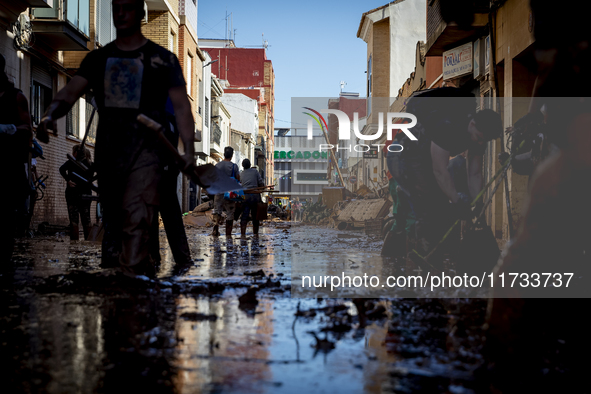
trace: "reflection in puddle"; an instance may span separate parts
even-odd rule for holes
[[[381,392],[386,388],[407,388],[392,380],[392,365],[401,361],[414,349],[405,343],[392,343],[401,335],[426,341],[429,331],[415,335],[416,327],[400,318],[397,327],[383,314],[370,321],[366,328],[359,328],[354,303],[341,300],[290,299],[292,253],[302,248],[292,244],[292,236],[281,229],[266,228],[260,239],[213,238],[202,232],[188,231],[195,265],[179,275],[175,270],[168,247],[163,248],[159,279],[132,288],[131,283],[107,289],[93,288],[92,275],[99,269],[100,251],[99,245],[54,238],[38,239],[21,243],[14,272],[2,276],[3,285],[0,295],[1,362],[10,376],[6,384],[12,391],[83,392],[101,391],[106,392],[137,391],[191,393],[200,392],[278,393],[305,392]],[[331,245],[318,243],[327,229],[305,229],[309,249],[320,253],[310,264],[327,264],[321,251]],[[91,282],[79,287],[67,285],[72,270],[85,270]],[[412,317],[404,303],[383,303],[389,319],[393,309]],[[219,291],[192,291],[190,287],[203,282],[216,284]],[[450,320],[443,308],[438,315],[438,324],[446,330]],[[350,254],[348,258],[362,264],[367,256]],[[55,289],[42,286],[44,279],[51,276]],[[244,301],[248,290],[254,294],[255,304]],[[398,334],[406,329],[414,335]],[[167,245],[164,237],[160,245]]]

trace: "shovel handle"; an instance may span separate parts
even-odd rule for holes
[[[201,182],[196,172],[196,167],[195,163],[187,163],[179,153],[176,147],[172,145],[170,141],[166,137],[163,132],[164,128],[162,125],[145,115],[141,114],[137,116],[137,121],[156,133],[158,139],[165,148],[173,157],[182,172],[188,176],[192,181],[201,186],[206,188],[209,187]]]
[[[155,132],[157,136],[160,141],[164,146],[168,152],[172,155],[179,166],[182,172],[188,174],[186,175],[192,176],[194,172],[190,169],[194,167],[194,163],[187,163],[178,152],[177,148],[173,146],[171,142],[163,135],[164,127],[159,123],[143,114],[137,116],[137,121]]]
[[[82,163],[78,161],[77,160],[77,159],[70,154],[67,154],[67,158],[80,168],[85,171],[86,171],[90,170]]]

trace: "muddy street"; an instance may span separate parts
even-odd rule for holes
[[[288,221],[265,225],[259,238],[214,238],[203,228],[188,229],[188,235],[195,262],[194,266],[181,271],[176,270],[164,234],[161,238],[163,260],[156,280],[141,276],[132,278],[99,267],[100,251],[98,244],[70,240],[62,234],[23,240],[17,246],[14,269],[2,274],[1,358],[6,376],[4,382],[16,391],[35,392],[115,392],[128,388],[182,393],[203,392],[257,393],[326,392],[414,392],[419,391],[465,393],[478,391],[478,381],[473,372],[480,366],[485,301],[460,299],[364,299],[294,298],[291,292],[291,268],[293,254],[328,254],[339,240],[350,259],[366,266],[396,265],[379,257],[379,250],[363,233],[345,232],[310,226],[291,226]],[[360,305],[365,311],[364,325],[360,323],[358,312]]]

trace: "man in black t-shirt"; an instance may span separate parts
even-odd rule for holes
[[[398,133],[396,142],[404,147],[403,152],[390,152],[387,159],[388,169],[400,186],[407,197],[417,219],[416,226],[419,247],[425,254],[432,249],[455,219],[470,216],[470,205],[483,187],[482,160],[486,142],[499,137],[502,131],[502,123],[499,115],[491,110],[485,110],[475,113],[476,102],[473,96],[455,88],[440,88],[422,92],[408,101],[406,111],[417,117],[417,125],[409,130],[418,140],[413,142],[405,133]],[[466,159],[468,195],[457,190],[448,168],[450,158],[468,150]]]
[[[184,159],[189,163],[194,164],[194,122],[182,72],[177,57],[167,50],[144,37],[141,32],[141,25],[144,15],[144,2],[140,0],[112,0],[114,26],[117,30],[117,39],[104,47],[89,53],[83,61],[77,74],[56,96],[48,108],[40,126],[42,130],[52,127],[55,133],[55,120],[67,114],[74,103],[87,89],[92,89],[97,103],[99,115],[95,154],[95,161],[101,198],[104,210],[105,235],[103,239],[103,263],[110,265],[117,262],[127,271],[136,273],[149,272],[154,269],[149,251],[150,231],[160,200],[164,153],[154,133],[139,124],[136,119],[139,114],[144,114],[164,125],[166,100],[169,96],[174,108],[179,132],[185,151]]]

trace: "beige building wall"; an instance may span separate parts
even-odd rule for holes
[[[169,11],[148,11],[148,23],[142,26],[142,33],[149,39],[165,48],[166,48],[178,55],[179,25],[179,20],[172,15]],[[172,49],[170,46],[171,33],[174,35]]]
[[[535,76],[527,66],[534,61],[532,47],[534,42],[533,31],[533,23],[530,23],[531,13],[528,0],[509,0],[497,12],[495,27],[496,33],[495,39],[497,70],[500,95],[514,98],[501,100],[504,127],[509,127],[527,113],[533,88]],[[518,228],[521,222],[524,206],[527,200],[528,188],[528,177],[519,175],[510,170],[508,173],[510,202],[513,219],[514,229]],[[506,188],[502,187],[502,193],[497,192],[493,215],[493,228],[501,230],[503,239],[509,239],[508,229],[507,208],[505,201]],[[496,158],[500,150],[500,141],[494,147],[493,157]],[[498,160],[494,160],[493,171],[499,168]],[[507,139],[505,135],[505,145],[507,148]],[[498,226],[499,219],[503,225]]]

